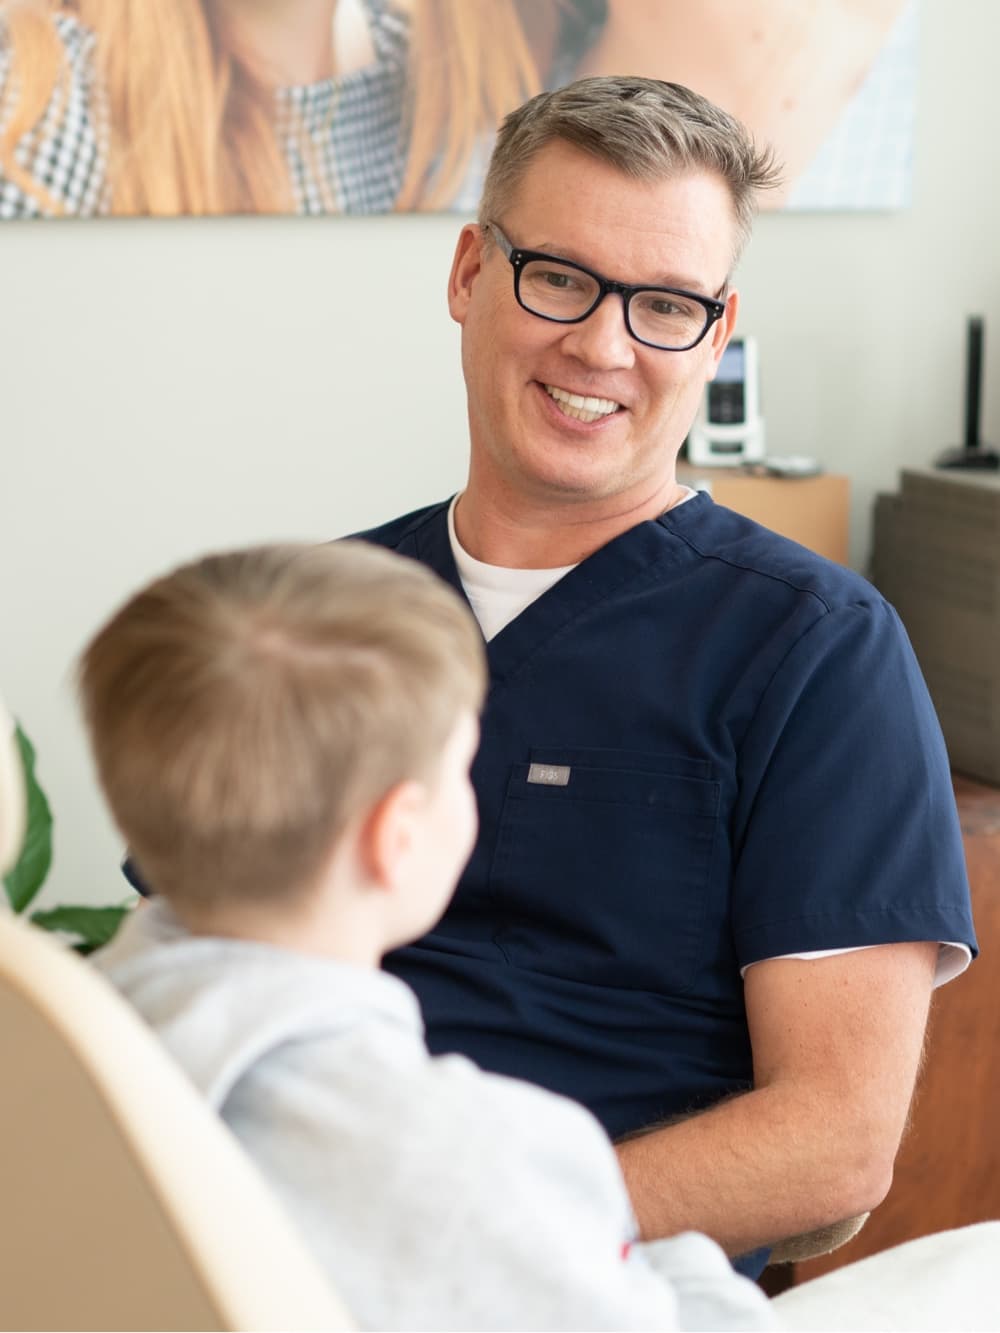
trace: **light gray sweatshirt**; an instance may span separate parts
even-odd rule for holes
[[[628,1245],[636,1226],[614,1152],[599,1124],[577,1104],[519,1081],[483,1073],[461,1056],[430,1057],[415,996],[404,984],[387,974],[249,942],[189,936],[161,900],[137,910],[96,963],[150,1024],[257,1163],[361,1326],[374,1329],[756,1329],[776,1326],[769,1304],[755,1284],[735,1274],[715,1242],[692,1232],[650,1245]]]

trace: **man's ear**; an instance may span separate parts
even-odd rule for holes
[[[728,293],[725,303],[725,310],[721,318],[714,325],[711,332],[712,356],[706,380],[714,379],[724,351],[735,329],[739,305],[739,292],[734,289]]]
[[[482,229],[478,223],[464,225],[459,235],[448,285],[448,303],[451,316],[458,324],[464,324],[471,296],[472,286],[482,267],[484,237]]]
[[[418,781],[407,780],[390,789],[378,802],[361,825],[358,836],[358,851],[365,877],[375,888],[394,891],[405,881],[407,864],[414,844],[418,817],[426,802],[426,790]]]

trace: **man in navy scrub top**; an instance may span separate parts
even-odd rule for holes
[[[776,179],[772,162],[728,115],[684,88],[640,78],[594,78],[533,99],[504,123],[488,175],[478,222],[462,228],[448,287],[451,314],[461,327],[471,440],[469,479],[461,494],[363,535],[429,565],[467,595],[487,640],[493,680],[474,774],[483,828],[457,895],[441,926],[387,963],[419,993],[433,1050],[463,1052],[485,1068],[526,1078],[586,1103],[614,1137],[644,1237],[697,1229],[717,1238],[745,1271],[759,1272],[769,1243],[868,1211],[886,1195],[915,1080],[932,988],[963,970],[975,950],[964,861],[944,745],[918,668],[896,615],[868,582],[678,484],[674,461],[736,322],[739,299],[730,279],[761,190]]]

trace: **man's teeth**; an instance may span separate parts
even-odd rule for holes
[[[551,385],[545,385],[546,392],[559,404],[561,409],[566,415],[585,423],[593,422],[618,410],[620,404],[614,401],[595,397],[577,395]]]

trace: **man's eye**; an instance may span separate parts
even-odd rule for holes
[[[542,303],[546,313],[577,316],[596,294],[594,282],[585,273],[558,266],[551,266],[541,262],[527,266],[522,275],[520,291],[523,299]]]
[[[648,305],[650,313],[659,317],[669,317],[688,313],[687,308],[668,298],[659,298],[650,301]]]

